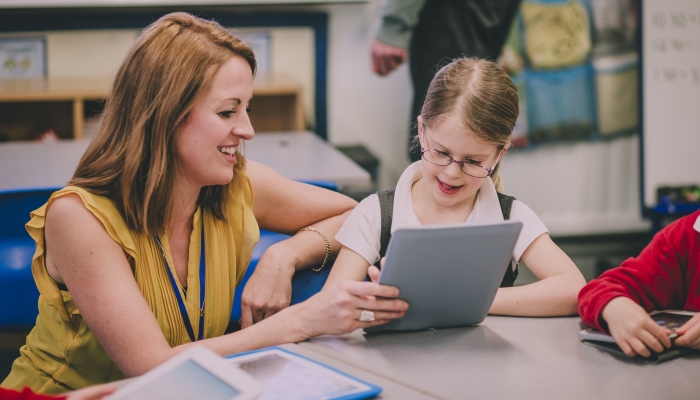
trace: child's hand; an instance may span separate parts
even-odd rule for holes
[[[658,325],[642,307],[627,297],[617,297],[610,301],[603,310],[601,315],[608,325],[609,330],[615,341],[625,354],[632,356],[639,355],[648,358],[651,354],[650,349],[658,353],[671,346],[671,342],[669,338],[671,331]],[[696,330],[700,335],[700,324],[696,324]]]
[[[370,265],[368,269],[368,274],[372,282],[378,282],[380,271],[375,265]],[[382,257],[380,260],[380,266],[383,268],[386,257]]]
[[[372,265],[368,268],[368,274],[372,282],[378,282],[380,271],[376,266]],[[384,260],[383,258],[382,261]]]
[[[679,346],[689,347],[697,349],[700,349],[700,313],[697,314],[682,326],[675,331],[679,336],[674,343]]]

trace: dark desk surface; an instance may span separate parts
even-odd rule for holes
[[[579,317],[557,318],[522,318],[489,316],[481,326],[397,334],[365,335],[360,330],[344,336],[323,336],[299,344],[303,347],[413,389],[439,397],[453,399],[471,398],[565,399],[700,399],[700,355],[678,359],[655,365],[639,360],[615,356],[581,343],[579,336],[581,325]]]

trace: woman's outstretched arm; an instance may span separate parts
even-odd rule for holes
[[[263,254],[253,274],[247,283],[241,299],[242,309],[241,326],[245,327],[272,315],[289,305],[291,300],[291,280],[295,271],[314,265],[320,265],[327,255],[325,239],[315,231],[298,232],[302,227],[311,226],[324,234],[330,246],[330,254],[324,267],[329,269],[340,248],[340,244],[335,239],[335,235],[357,202],[339,193],[288,179],[268,167],[261,164],[249,161],[247,167],[255,197],[253,211],[261,229],[293,235],[290,239],[278,243],[272,246]]]
[[[85,322],[110,357],[125,375],[130,377],[143,374],[191,345],[187,344],[170,348],[150,308],[141,294],[122,248],[109,235],[98,219],[87,210],[77,196],[69,195],[54,200],[48,211],[45,231],[47,248],[46,261],[48,271],[56,281],[66,284]],[[198,342],[223,355],[278,344],[303,340],[315,335],[345,333],[361,327],[380,324],[402,316],[407,306],[405,302],[391,299],[398,295],[398,289],[367,282],[343,282],[330,291],[318,294],[302,304],[288,308],[252,327],[227,335]],[[357,321],[362,309],[374,310],[377,320],[371,323]]]

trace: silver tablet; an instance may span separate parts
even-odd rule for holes
[[[507,222],[491,225],[432,225],[415,228],[400,229],[395,232],[388,247],[385,264],[380,274],[379,283],[400,288],[400,298],[409,302],[409,308],[404,317],[379,326],[364,329],[369,333],[455,327],[478,324],[485,319],[507,268],[511,267],[512,254],[522,226],[522,222]]]
[[[108,400],[144,400],[159,399],[182,400],[249,400],[256,399],[262,391],[262,387],[258,381],[247,373],[231,365],[216,353],[201,345],[195,345],[141,376],[134,379],[106,398]]]

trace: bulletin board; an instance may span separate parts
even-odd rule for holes
[[[656,188],[664,186],[700,184],[700,0],[641,0],[641,47],[642,59],[641,144],[640,148],[641,174],[641,201],[643,210],[648,210],[656,205]]]

